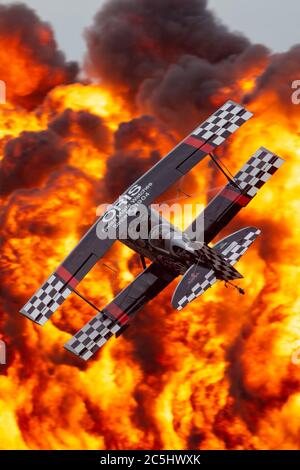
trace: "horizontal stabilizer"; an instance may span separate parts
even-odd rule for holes
[[[183,308],[201,295],[218,280],[217,279],[215,272],[211,269],[203,267],[196,265],[192,265],[185,274],[175,290],[171,302],[173,307],[178,310],[182,310]]]
[[[215,270],[197,265],[194,265],[189,268],[176,288],[172,298],[172,304],[175,309],[180,310],[204,293],[209,288],[218,280],[218,278]],[[213,247],[212,251],[217,252],[232,266],[237,262],[248,249],[260,234],[260,230],[254,227],[250,227],[241,230],[225,238],[219,242]]]
[[[261,233],[261,231],[255,227],[248,227],[234,233],[220,241],[213,247],[214,250],[219,251],[230,264],[233,265],[239,260],[252,244]]]
[[[207,245],[203,245],[203,246],[199,253],[201,260],[202,265],[204,264],[207,268],[213,269],[216,274],[216,277],[225,281],[228,281],[241,278],[243,277],[228,261],[223,255],[223,253],[212,248]]]

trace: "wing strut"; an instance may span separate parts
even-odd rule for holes
[[[241,287],[236,285],[229,281],[226,281],[225,283],[225,287],[228,288],[228,284],[229,285],[236,289],[240,295],[245,295],[246,293],[246,291],[242,288]]]
[[[219,162],[217,158],[213,153],[209,153],[209,155],[214,163],[223,174],[229,182],[231,184],[241,191],[242,191],[239,185],[234,181],[234,177],[233,176],[224,164]],[[224,169],[223,167],[224,165]]]
[[[88,304],[95,310],[99,313],[100,312],[102,311],[93,303],[84,296],[78,291],[75,289],[73,289],[73,291],[74,293]]]
[[[140,255],[140,258],[142,266],[144,270],[147,269],[147,266],[145,258],[143,255]]]

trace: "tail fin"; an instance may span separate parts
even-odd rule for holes
[[[175,290],[171,301],[174,308],[180,310],[204,293],[208,289],[217,281],[216,273],[213,269],[192,265],[185,274]],[[233,266],[248,249],[255,240],[260,234],[260,230],[254,227],[250,227],[241,230],[225,238],[216,244],[213,248],[213,250],[219,253]]]
[[[233,266],[239,260],[252,244],[255,240],[261,233],[261,231],[255,227],[249,227],[236,232],[227,237],[220,241],[215,245],[213,249],[221,253],[228,262]]]
[[[207,243],[211,242],[216,235],[237,215],[239,211],[251,201],[258,191],[272,176],[281,166],[285,162],[278,156],[261,146],[237,174],[233,179],[236,185],[229,183],[224,187],[187,229],[185,233],[193,240],[205,241]],[[201,230],[201,233],[197,233],[198,226]]]

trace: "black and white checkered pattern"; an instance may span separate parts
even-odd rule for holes
[[[44,325],[50,317],[72,292],[68,287],[64,287],[64,283],[56,274],[52,274],[49,278],[24,306],[19,312],[24,315],[39,325]]]
[[[231,264],[227,262],[227,261],[223,256],[223,251],[222,255],[213,249],[206,245],[203,245],[200,252],[205,261],[216,273],[221,274],[223,280],[231,280],[236,279],[242,276],[234,269],[233,269]]]
[[[64,347],[69,351],[81,358],[87,360],[101,347],[106,343],[109,338],[120,330],[122,328],[117,323],[100,312],[91,320],[68,341]]]
[[[218,271],[224,269],[222,260],[218,261],[218,251],[228,264],[225,263],[225,271],[222,272],[222,277],[225,281],[228,280],[232,279],[230,269],[228,269],[228,265],[233,266],[242,256],[260,234],[260,230],[253,227],[243,229],[227,237],[216,244],[213,249],[208,247],[207,256],[210,256],[210,263],[214,264],[215,268],[211,270],[199,267],[195,265],[189,268],[181,282],[177,287],[174,293],[172,301],[173,306],[179,310],[183,309],[188,304],[200,296],[217,281],[216,269]],[[188,291],[180,300],[177,300],[176,292],[180,292],[183,289],[187,290],[185,286],[189,286]],[[188,277],[192,280],[195,275],[195,285],[190,289],[190,282],[187,282]]]
[[[251,197],[254,197],[258,191],[271,177],[281,166],[285,161],[265,148],[261,146],[238,173],[234,179],[243,191],[243,193]]]
[[[192,134],[203,140],[209,140],[209,143],[216,146],[220,145],[232,134],[236,131],[247,121],[254,115],[242,106],[232,101],[228,101],[217,111],[195,130]]]
[[[184,307],[197,298],[201,295],[214,284],[217,280],[215,273],[213,270],[208,270],[207,274],[204,277],[201,281],[196,283],[192,288],[190,293],[186,295],[180,300],[179,299],[178,304],[176,307],[179,311],[183,309]]]
[[[248,249],[255,240],[261,233],[261,232],[258,228],[257,230],[249,232],[242,241],[238,242],[236,241],[232,241],[222,252],[223,255],[230,264],[233,265],[237,262]]]

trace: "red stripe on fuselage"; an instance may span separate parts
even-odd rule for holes
[[[121,325],[126,324],[129,320],[129,318],[125,312],[116,304],[113,302],[106,306],[104,310],[107,310]]]
[[[67,270],[62,266],[60,266],[56,271],[57,275],[67,282],[68,286],[75,288],[78,285],[79,281]]]

